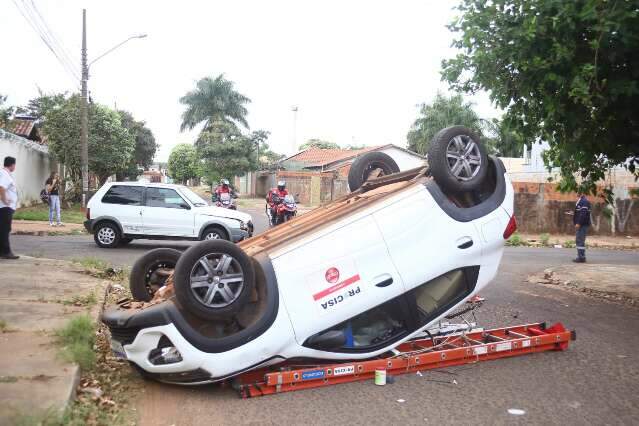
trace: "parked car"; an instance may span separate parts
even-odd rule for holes
[[[482,290],[496,276],[506,239],[517,229],[513,213],[513,190],[500,159],[487,156],[478,136],[470,130],[459,126],[443,129],[433,139],[426,167],[400,172],[394,161],[384,153],[366,153],[355,161],[349,174],[350,195],[298,217],[236,245],[223,241],[207,241],[196,244],[177,257],[173,276],[174,296],[138,310],[115,306],[106,310],[101,320],[110,327],[113,352],[134,364],[144,375],[165,382],[186,384],[213,383],[254,369],[291,360],[349,360],[373,358],[421,334]]]
[[[250,237],[253,232],[252,217],[246,213],[209,205],[201,197],[185,186],[168,184],[132,182],[110,182],[101,187],[89,201],[86,215],[87,219],[84,223],[87,230],[94,235],[94,240],[99,247],[111,248],[128,243],[135,239],[176,239],[199,240],[221,239],[237,242]]]

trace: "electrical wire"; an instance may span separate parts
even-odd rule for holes
[[[47,45],[54,53],[64,67],[75,79],[79,80],[79,76],[68,54],[56,37],[49,28],[39,12],[30,8],[28,3],[24,0],[22,0],[23,8],[29,17],[31,22],[37,27],[37,31],[40,36]],[[33,7],[35,8],[35,5],[32,0]],[[41,19],[37,19],[39,15]]]
[[[31,27],[45,44],[63,67],[74,83],[77,84],[80,79],[74,67],[64,59],[54,46],[49,34],[42,28],[42,24],[38,22],[33,13],[27,6],[27,4],[23,1],[24,9],[20,7],[20,5],[16,0],[12,0],[17,9]]]
[[[53,32],[35,4],[34,0],[31,0],[31,6],[40,19],[40,20],[56,45],[59,47],[62,53],[68,64],[70,64],[74,71],[74,75],[75,75],[79,78],[79,74],[76,73],[76,69],[73,65],[80,61],[74,61],[68,50],[65,47],[54,32]]]

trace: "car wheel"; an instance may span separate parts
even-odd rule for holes
[[[121,234],[119,229],[117,225],[112,222],[100,222],[96,227],[94,231],[94,240],[99,247],[104,248],[113,248],[117,247],[119,243],[121,238]]]
[[[210,240],[196,244],[182,254],[175,268],[174,281],[176,296],[181,305],[194,314],[205,320],[211,320],[229,318],[236,314],[247,302],[253,290],[255,283],[255,276],[252,262],[249,256],[233,243],[223,240]]]
[[[134,263],[130,275],[130,288],[133,299],[141,301],[150,301],[158,290],[165,285],[167,279],[173,271],[181,255],[180,251],[174,249],[164,248],[157,248],[146,253]]]
[[[399,172],[400,170],[395,161],[387,154],[380,152],[369,152],[356,158],[351,167],[348,174],[348,183],[350,191],[354,191],[360,188],[364,183],[370,179],[379,177]]]
[[[122,246],[124,246],[128,244],[133,241],[133,238],[121,238],[120,241],[119,245]]]
[[[482,184],[487,174],[488,159],[486,151],[479,137],[474,131],[462,126],[454,126],[443,129],[434,136],[428,152],[428,161],[431,174],[443,191],[453,194],[475,190]]]
[[[201,240],[205,241],[210,240],[217,240],[221,239],[223,240],[227,240],[229,239],[225,231],[224,231],[218,227],[208,227],[210,228],[206,228],[202,235],[202,236]]]

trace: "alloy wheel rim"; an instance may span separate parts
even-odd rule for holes
[[[215,232],[210,232],[205,236],[205,240],[211,240],[220,239],[220,237],[219,233]]]
[[[239,262],[234,257],[224,253],[211,253],[200,258],[193,267],[190,274],[190,287],[192,292],[196,299],[206,307],[215,308],[223,308],[230,305],[237,300],[242,292],[244,285],[244,276],[242,268]]]
[[[102,227],[98,232],[98,240],[102,243],[108,245],[112,244],[115,239],[115,233],[113,229],[106,227]]]
[[[479,172],[482,166],[481,157],[479,146],[470,136],[464,135],[458,135],[451,139],[447,145],[446,154],[446,158],[449,170],[454,177],[462,181],[467,181],[473,179]]]

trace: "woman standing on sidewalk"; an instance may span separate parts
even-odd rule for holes
[[[57,214],[57,226],[63,226],[63,223],[61,221],[60,198],[59,196],[60,180],[59,174],[56,172],[52,172],[50,176],[45,183],[46,190],[49,195],[49,218],[50,226],[55,226],[53,221],[54,217],[54,213]]]

